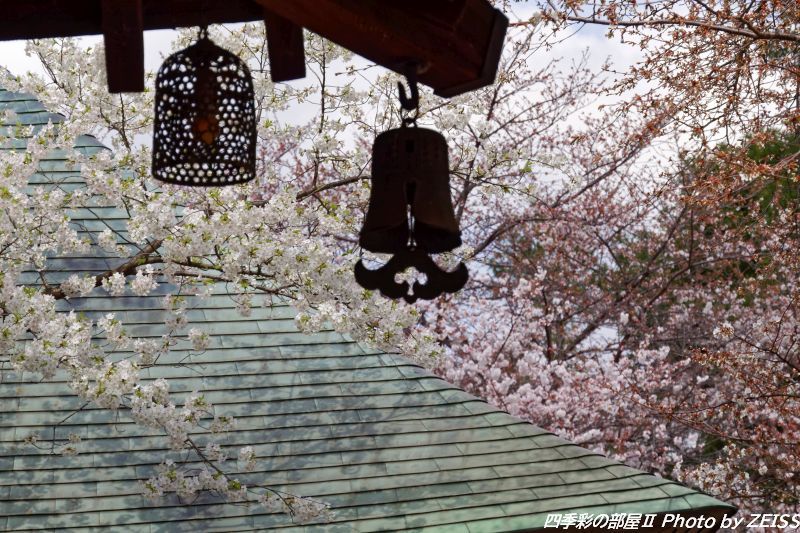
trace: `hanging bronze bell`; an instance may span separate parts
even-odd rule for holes
[[[213,43],[203,29],[197,42],[167,58],[159,70],[156,81],[152,176],[164,182],[181,185],[200,186],[221,186],[247,182],[255,178],[256,119],[253,84],[249,69],[238,57]]]
[[[372,189],[366,219],[360,235],[360,244],[364,249],[379,253],[397,253],[406,248],[410,240],[417,247],[428,253],[440,253],[453,250],[461,245],[461,238],[450,195],[448,149],[445,139],[439,132],[417,127],[403,127],[380,133],[373,144]],[[409,224],[409,206],[413,223]]]
[[[450,195],[448,149],[444,137],[436,131],[405,126],[379,134],[373,146],[372,188],[368,210],[359,241],[363,248],[372,252],[394,254],[388,262],[376,270],[367,269],[362,261],[358,261],[354,270],[356,281],[363,287],[370,290],[379,290],[384,296],[395,299],[400,298],[412,303],[419,299],[433,299],[445,293],[453,293],[463,288],[468,279],[468,270],[462,262],[451,272],[444,271],[431,259],[430,254],[450,251],[461,245],[461,238]],[[410,268],[414,268],[426,277],[424,282],[416,281],[412,284],[396,281],[396,275]]]
[[[391,260],[375,270],[368,269],[360,259],[354,267],[355,280],[366,290],[379,290],[384,296],[394,299],[402,298],[410,304],[420,299],[431,300],[443,294],[456,292],[465,286],[469,276],[466,266],[462,262],[452,271],[443,271],[429,255],[450,251],[461,245],[461,236],[450,195],[448,149],[446,141],[439,132],[416,127],[416,118],[419,111],[419,93],[416,81],[417,66],[410,63],[406,77],[411,91],[408,97],[402,84],[398,83],[399,97],[402,109],[415,114],[404,117],[402,127],[381,133],[373,143],[372,176],[372,187],[367,215],[358,240],[362,248],[373,252],[392,254]],[[397,275],[412,267],[427,278],[410,284],[406,281],[397,282]]]

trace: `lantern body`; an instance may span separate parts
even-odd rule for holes
[[[153,176],[160,180],[172,184],[199,186],[222,186],[251,181],[255,176],[255,157],[256,123],[253,84],[248,68],[238,57],[214,44],[209,38],[202,36],[196,43],[170,56],[160,68],[156,80],[153,156]]]
[[[448,149],[444,137],[436,131],[414,127],[403,127],[380,133],[373,144],[372,188],[367,215],[360,236],[360,243],[363,248],[374,252],[395,254],[407,248],[410,239],[418,247],[428,253],[440,253],[452,250],[461,244],[460,234],[450,195]],[[408,215],[409,207],[414,224],[409,225]]]

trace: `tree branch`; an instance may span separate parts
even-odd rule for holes
[[[134,256],[120,266],[102,273],[95,276],[95,287],[100,286],[103,280],[111,276],[116,273],[120,273],[124,276],[131,275],[135,273],[138,267],[148,263],[147,257],[158,249],[162,243],[164,239],[158,239],[149,244]],[[57,300],[66,298],[64,291],[59,287],[52,286],[46,288],[42,293],[52,296]]]
[[[689,26],[703,28],[757,40],[777,40],[793,42],[800,42],[800,34],[781,32],[766,32],[753,29],[738,28],[715,23],[705,20],[690,20],[678,18],[670,19],[637,20],[625,21],[613,21],[606,19],[600,19],[593,17],[565,16],[564,19],[570,22],[618,27],[639,27],[662,26]],[[524,26],[534,24],[528,20],[509,24],[513,26]]]
[[[359,175],[316,186],[309,187],[299,192],[296,196],[296,200],[299,201],[320,192],[356,182],[362,180],[368,179],[370,176],[363,175]]]

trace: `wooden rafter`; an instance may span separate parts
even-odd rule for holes
[[[145,74],[144,59],[143,24],[142,0],[102,0],[102,22],[106,59],[106,69],[109,89],[110,93],[131,92],[140,92],[144,90],[144,78]]]
[[[270,66],[270,74],[273,82],[280,82],[303,78],[305,74],[305,62],[303,28],[276,14],[264,8],[264,22],[266,26],[268,50]]]

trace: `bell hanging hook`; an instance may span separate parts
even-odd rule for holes
[[[407,111],[413,111],[419,108],[419,93],[417,81],[417,64],[414,62],[410,62],[405,69],[405,75],[410,91],[410,97],[406,92],[405,88],[401,82],[398,82],[399,99],[402,108]]]

